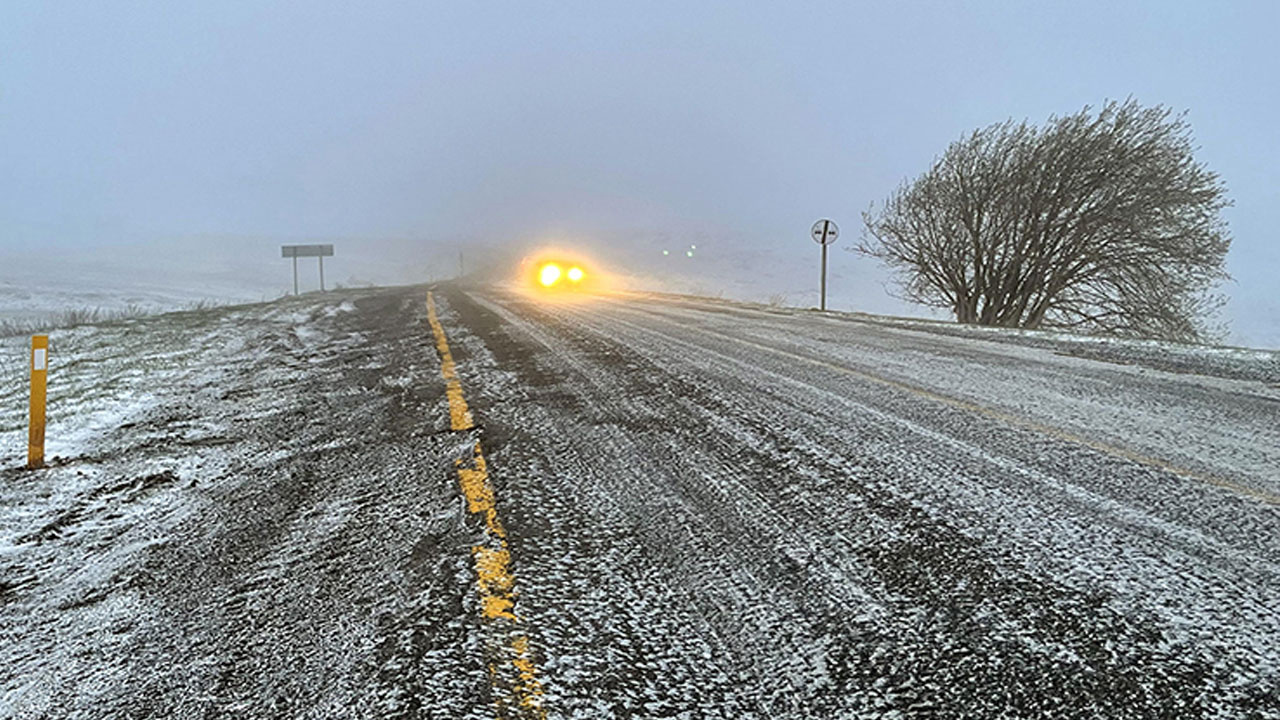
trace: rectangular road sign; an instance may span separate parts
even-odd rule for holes
[[[305,257],[322,257],[334,255],[334,246],[331,244],[314,244],[310,245],[282,245],[282,257],[288,258]]]

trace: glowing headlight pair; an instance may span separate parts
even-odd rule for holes
[[[558,283],[563,277],[567,277],[570,282],[577,283],[581,281],[585,275],[584,271],[579,267],[573,266],[566,272],[557,264],[553,263],[549,263],[542,266],[539,272],[539,281],[545,287],[550,287]]]

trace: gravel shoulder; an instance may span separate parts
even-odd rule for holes
[[[267,304],[161,316],[112,327],[79,329],[54,336],[50,469],[34,472],[12,469],[0,473],[0,718],[489,717],[488,682],[478,651],[469,549],[477,529],[468,525],[451,467],[473,440],[448,431],[443,388],[425,317],[425,288],[332,293]],[[19,447],[22,399],[8,382],[3,423],[6,447]]]

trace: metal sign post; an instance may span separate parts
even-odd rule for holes
[[[325,291],[324,280],[323,257],[334,255],[334,246],[330,244],[316,244],[312,245],[282,245],[282,257],[293,258],[294,295],[298,295],[297,257],[317,257],[319,264],[320,290]]]
[[[820,303],[820,309],[826,311],[826,296],[828,253],[828,246],[836,241],[839,231],[835,222],[828,219],[820,219],[811,227],[811,237],[822,246],[821,260]]]

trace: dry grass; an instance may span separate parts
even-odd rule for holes
[[[71,308],[36,318],[14,319],[0,319],[0,337],[8,337],[38,334],[57,329],[66,329],[88,325],[109,325],[160,313],[161,311],[151,310],[132,304],[122,308],[111,308],[93,307]],[[188,311],[200,311],[212,309],[220,305],[215,301],[204,299],[186,305],[182,309]]]

